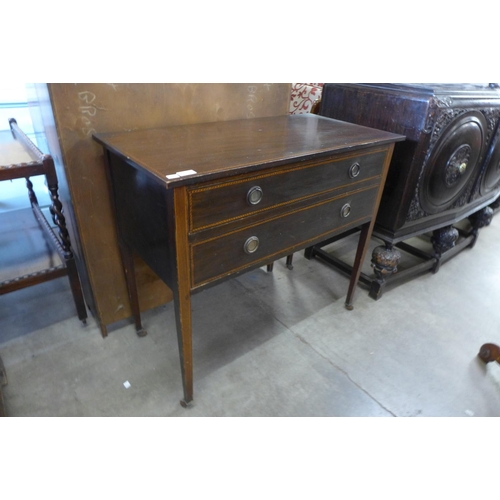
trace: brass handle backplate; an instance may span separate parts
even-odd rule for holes
[[[244,248],[245,253],[250,254],[256,252],[259,246],[259,238],[255,236],[253,236],[249,238],[245,241]]]
[[[351,205],[348,203],[346,203],[346,204],[342,206],[340,213],[341,213],[341,217],[345,218],[349,216],[351,212]]]
[[[261,202],[261,201],[263,197],[263,191],[259,186],[255,186],[251,188],[250,188],[247,194],[247,200],[248,204],[252,205],[256,205]]]
[[[353,163],[349,169],[349,174],[350,178],[356,178],[360,173],[360,164],[358,163]]]

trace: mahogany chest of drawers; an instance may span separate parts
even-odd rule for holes
[[[184,389],[184,406],[193,399],[190,294],[228,278],[261,266],[356,227],[362,227],[355,263],[345,304],[351,307],[353,295],[369,240],[395,142],[403,140],[403,136],[313,115],[293,115],[183,126],[110,134],[96,134],[93,138],[103,145],[107,162],[110,188],[115,207],[120,247],[138,334],[143,334],[134,275],[132,252],[136,252],[173,291]]]

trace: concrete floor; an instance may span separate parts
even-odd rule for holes
[[[7,371],[9,384],[2,389],[8,416],[362,416],[500,416],[500,364],[483,364],[476,355],[484,342],[500,343],[500,214],[482,231],[474,250],[467,249],[442,266],[438,274],[426,274],[387,290],[379,302],[369,298],[366,289],[358,288],[353,312],[343,307],[348,279],[317,260],[310,261],[296,253],[293,272],[286,269],[283,260],[276,263],[272,274],[259,269],[193,296],[193,322],[195,401],[191,408],[181,408],[182,389],[172,303],[143,314],[148,335],[140,339],[129,322],[115,326],[105,340],[91,317],[85,327],[77,320],[67,280],[60,279],[0,297],[0,353]],[[346,255],[352,253],[353,241],[344,240],[331,247]]]

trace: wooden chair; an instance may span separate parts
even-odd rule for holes
[[[21,144],[33,161],[27,162],[2,165],[0,160],[0,181],[25,178],[30,202],[34,215],[49,243],[61,258],[62,265],[57,266],[10,279],[0,282],[0,295],[64,276],[68,276],[73,297],[79,319],[86,324],[87,312],[75,261],[67,228],[63,209],[58,193],[58,182],[53,159],[50,155],[43,154],[18,126],[16,120],[12,118],[9,122],[11,132],[15,140]],[[39,205],[30,177],[44,174],[50,195],[51,203],[49,209],[57,234],[46,218]]]

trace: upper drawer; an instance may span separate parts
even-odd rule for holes
[[[189,229],[191,233],[239,219],[254,214],[271,210],[276,207],[285,205],[331,191],[348,191],[354,185],[380,175],[387,150],[385,148],[366,153],[327,159],[321,162],[315,161],[268,169],[258,174],[235,177],[228,180],[188,189],[189,203]]]

